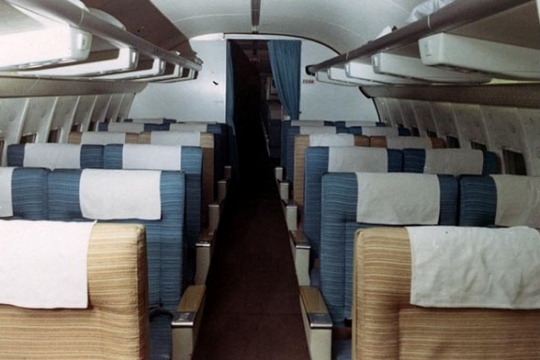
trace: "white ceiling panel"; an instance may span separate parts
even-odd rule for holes
[[[324,44],[340,52],[344,52],[358,47],[373,39],[387,26],[402,27],[413,8],[424,0],[261,0],[259,33],[287,35],[308,38]],[[251,33],[251,0],[150,0],[187,38],[214,33]]]

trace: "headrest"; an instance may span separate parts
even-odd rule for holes
[[[81,168],[81,151],[82,145],[76,144],[64,144],[41,143],[37,144],[25,144],[24,149],[23,167],[43,167],[51,169],[61,168],[76,169]]]
[[[182,147],[180,146],[152,145],[148,144],[123,144],[122,159],[122,169],[129,169],[154,170],[170,170],[177,171],[182,169],[181,161],[182,157]]]
[[[434,175],[403,173],[382,174],[374,173],[356,173],[358,185],[357,222],[373,224],[400,225],[434,225],[439,223],[441,191],[438,177]]]
[[[152,131],[150,141],[151,144],[160,145],[171,145],[194,146],[201,146],[201,132],[166,131]]]
[[[411,304],[430,307],[528,309],[540,309],[540,234],[534,229],[523,227],[500,229],[469,227],[413,227],[408,229],[411,247],[412,271],[411,294]]]
[[[395,127],[391,127],[371,126],[363,126],[362,129],[362,135],[369,136],[390,136],[395,137],[399,136],[399,129]]]
[[[12,180],[14,168],[10,167],[0,167],[0,217],[4,218],[13,216],[12,190]]]
[[[517,226],[522,225],[536,228],[540,228],[540,177],[507,175],[493,175],[491,176],[495,183],[497,194],[497,204],[495,221],[495,225],[500,226]]]
[[[63,222],[41,221],[9,220],[0,222],[0,237],[2,241],[2,250],[0,256],[0,303],[29,308],[86,308],[88,304],[88,290],[87,269],[88,247],[90,236],[94,223],[86,222]]]
[[[93,144],[102,145],[118,143],[116,144],[122,144],[126,142],[126,133],[120,132],[101,132],[90,131],[86,132],[82,132],[80,144]]]
[[[169,126],[169,130],[172,131],[196,132],[206,132],[208,128],[208,124],[204,123],[200,123],[195,122],[191,123],[180,123],[170,124]]]
[[[388,171],[388,154],[387,149],[377,148],[358,147],[354,146],[350,147],[329,147],[328,172],[355,172],[359,171],[364,172],[368,172],[383,173]]]
[[[432,145],[431,138],[425,137],[400,136],[399,136],[387,136],[386,139],[388,149],[397,149],[414,148],[418,148],[431,149]]]
[[[145,131],[145,125],[142,123],[133,123],[127,122],[129,123],[123,122],[122,123],[116,122],[112,122],[107,124],[107,131],[112,132],[127,132],[140,133],[144,131]]]
[[[431,174],[447,174],[456,176],[465,174],[474,175],[482,175],[484,164],[484,156],[482,150],[454,149],[425,149],[425,156],[424,173]]]
[[[303,135],[322,134],[336,134],[337,130],[337,128],[332,126],[300,126],[299,129],[299,134]]]
[[[102,220],[134,219],[157,220],[161,219],[161,208],[160,185],[161,171],[139,170],[109,170],[87,169],[82,171],[79,187],[79,193],[81,212],[84,218]]]
[[[309,146],[328,146],[326,147],[333,146],[355,146],[355,138],[353,134],[313,134],[309,136]]]

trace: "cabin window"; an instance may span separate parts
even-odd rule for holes
[[[35,143],[36,137],[37,137],[35,133],[34,134],[30,134],[24,135],[21,137],[20,143],[22,144],[31,143]]]
[[[426,133],[428,137],[432,138],[436,138],[438,137],[436,133],[436,132],[431,131],[427,130],[426,129]]]
[[[487,149],[486,145],[476,142],[471,142],[471,148],[474,149],[485,151],[487,151]]]
[[[73,124],[71,127],[71,132],[78,132],[82,131],[82,124]]]
[[[503,149],[503,159],[505,167],[505,174],[523,175],[527,175],[525,160],[523,154],[518,152]]]
[[[419,129],[416,127],[411,127],[411,135],[414,136],[418,137],[420,136]]]
[[[5,143],[4,139],[0,139],[0,160],[2,157]]]
[[[58,143],[60,139],[61,129],[59,128],[57,129],[51,130],[49,133],[47,141],[49,143]]]
[[[447,149],[448,148],[460,148],[460,144],[458,138],[451,136],[446,136]]]

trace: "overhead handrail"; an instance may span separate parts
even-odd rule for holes
[[[384,51],[388,51],[417,41],[422,37],[450,30],[481,19],[516,7],[531,2],[535,0],[458,0],[446,6],[440,10],[426,17],[379,38],[371,41],[358,48],[339,55],[335,57],[317,64],[311,65],[306,67],[306,72],[311,75],[315,75],[317,72],[325,70],[332,67],[342,65],[352,60],[359,59],[366,59],[379,52]]]
[[[56,18],[82,30],[86,31],[105,39],[113,43],[124,46],[129,46],[135,49],[141,54],[153,58],[157,58],[170,63],[178,64],[184,67],[199,71],[202,69],[202,61],[197,58],[190,60],[183,57],[177,52],[168,51],[134,35],[110,23],[69,1],[16,0],[5,0],[11,4],[38,13]]]

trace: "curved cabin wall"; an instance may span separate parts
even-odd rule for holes
[[[136,92],[143,90],[146,84],[140,83],[114,82],[71,80],[54,80],[48,79],[0,77],[0,139],[4,150],[7,145],[24,142],[66,142],[69,132],[74,128],[83,131],[91,129],[92,124],[99,121],[122,119],[126,117]],[[2,151],[2,165],[6,165],[5,151]]]
[[[496,85],[461,88],[455,87],[390,88],[384,87],[363,88],[364,92],[373,97],[381,120],[395,126],[403,126],[411,129],[416,126],[420,136],[436,136],[444,138],[451,143],[455,138],[461,148],[483,148],[497,153],[502,160],[503,172],[508,173],[514,172],[512,158],[516,154],[521,154],[528,175],[540,175],[540,92],[540,85]]]

